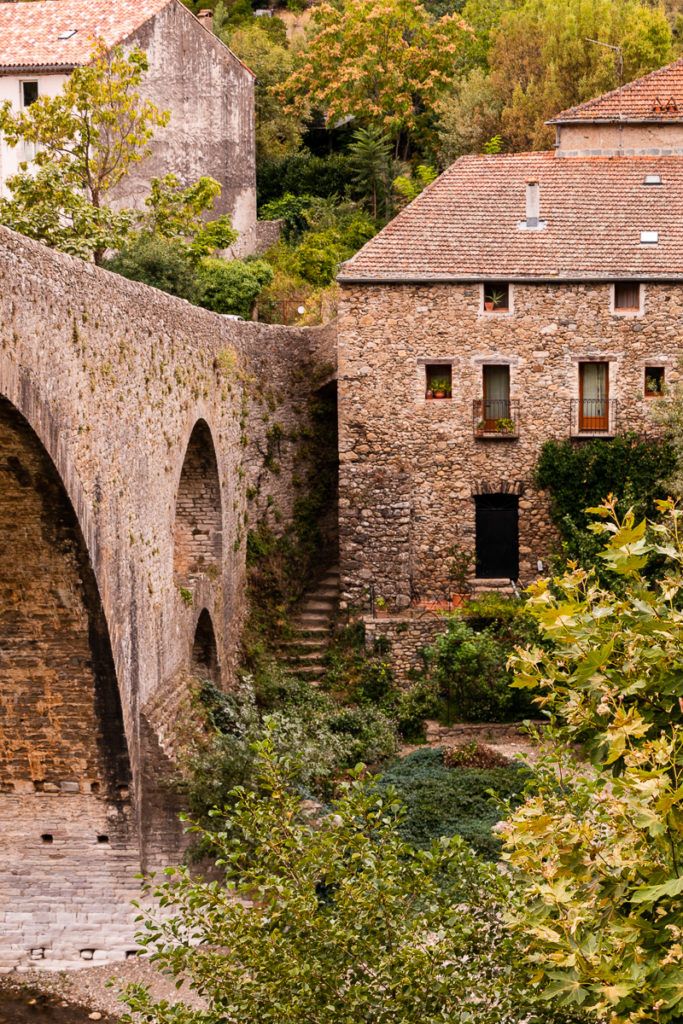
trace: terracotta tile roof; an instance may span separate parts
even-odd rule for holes
[[[101,37],[111,46],[121,42],[173,0],[38,0],[33,2],[0,3],[0,70],[39,68],[69,69],[87,62],[95,38]],[[58,39],[74,29],[76,33],[68,38]]]
[[[653,121],[683,121],[683,57],[673,63],[624,85],[619,96],[619,90],[614,90],[557,114],[546,123],[551,124],[578,121],[619,119],[620,111],[622,120]]]
[[[551,153],[530,153],[516,155],[466,156],[457,161],[342,267],[338,280],[506,279],[683,279],[683,157],[627,157],[557,158]],[[538,180],[540,192],[540,217],[547,225],[541,230],[519,229],[526,216],[526,181]],[[641,244],[641,231],[658,231],[658,245]],[[644,185],[646,174],[661,175],[662,185]]]

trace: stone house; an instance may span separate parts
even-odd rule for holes
[[[207,174],[221,183],[222,193],[214,208],[216,215],[229,213],[234,227],[241,233],[254,232],[256,215],[254,111],[254,74],[201,22],[178,0],[38,0],[32,3],[0,3],[0,103],[9,100],[14,107],[26,107],[41,95],[56,95],[72,70],[88,62],[94,40],[102,38],[108,46],[137,47],[145,51],[150,65],[141,92],[161,109],[171,109],[169,125],[156,131],[151,158],[133,166],[130,176],[117,188],[116,199],[122,205],[142,206],[150,177],[172,172],[186,185]],[[18,168],[19,162],[33,155],[21,146],[12,149],[0,140],[0,187]]]
[[[458,160],[341,269],[339,332],[340,558],[344,601],[368,609],[371,592],[396,610],[426,600],[447,600],[454,588],[448,572],[453,550],[472,555],[472,573],[485,587],[515,579],[526,585],[544,570],[554,537],[546,496],[534,489],[533,469],[546,439],[609,437],[624,429],[651,430],[652,411],[666,387],[679,381],[683,331],[683,60],[556,117],[556,151],[506,155],[466,156]]]

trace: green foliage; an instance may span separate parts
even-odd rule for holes
[[[385,216],[389,216],[391,209],[392,151],[391,142],[381,127],[371,127],[367,129],[361,128],[355,132],[349,148],[349,164],[353,181],[363,197],[369,200],[373,218],[377,219],[380,202],[383,206]]]
[[[552,648],[521,650],[513,657],[517,686],[529,688],[553,723],[546,754],[534,770],[536,793],[512,814],[505,826],[506,859],[521,888],[521,903],[511,911],[511,921],[528,943],[528,960],[550,996],[568,1005],[584,1005],[595,1018],[616,1024],[679,1023],[683,996],[683,916],[681,866],[683,862],[683,733],[682,729],[683,573],[682,513],[670,502],[659,503],[661,518],[647,529],[645,521],[637,525],[631,512],[620,519],[614,499],[595,511],[599,518],[593,527],[604,543],[600,557],[619,590],[603,587],[595,573],[580,567],[535,587],[528,606]],[[665,559],[665,570],[655,583],[642,574],[651,557]]]
[[[631,505],[639,516],[652,516],[657,498],[665,497],[662,480],[672,472],[675,465],[675,451],[670,441],[663,439],[643,439],[631,432],[608,441],[599,439],[580,443],[548,441],[543,445],[535,471],[535,481],[540,488],[550,491],[552,517],[561,534],[563,556],[589,566],[595,563],[600,543],[595,534],[587,531],[588,519],[585,509],[597,505],[610,494],[620,495],[619,507],[623,512]]]
[[[436,97],[452,81],[455,65],[464,52],[466,29],[457,17],[447,16],[435,21],[421,5],[408,0],[348,0],[342,5],[320,4],[313,9],[314,31],[292,74],[279,91],[293,110],[301,110],[302,101],[324,110],[329,124],[353,116],[359,124],[386,133],[393,141],[404,133],[410,134],[425,130]]]
[[[273,279],[273,270],[264,260],[233,260],[205,259],[200,265],[198,274],[202,293],[201,305],[217,313],[238,315],[250,320],[253,306],[259,294]]]
[[[519,720],[529,715],[531,706],[525,695],[511,688],[512,675],[506,667],[509,655],[516,644],[527,642],[536,636],[533,622],[519,602],[494,597],[491,603],[484,601],[470,602],[463,612],[456,612],[449,619],[447,631],[436,639],[431,655],[431,672],[446,703],[446,720],[487,721],[502,721]]]
[[[308,222],[306,218],[306,212],[311,206],[313,199],[309,194],[297,195],[288,192],[283,195],[264,204],[261,208],[259,214],[260,218],[266,220],[283,219],[282,235],[287,242],[292,242],[305,232],[308,226]]]
[[[451,769],[444,767],[444,749],[421,749],[391,762],[380,776],[378,789],[395,788],[406,809],[406,815],[400,826],[400,835],[413,846],[425,849],[441,837],[458,835],[481,856],[489,860],[499,859],[502,842],[491,830],[503,815],[501,801],[511,801],[511,807],[521,803],[521,795],[528,778],[528,772],[515,765],[485,769],[459,767]]]
[[[338,153],[330,154],[324,157],[312,155],[308,150],[288,156],[268,159],[257,165],[257,192],[259,208],[286,195],[303,196],[317,196],[327,198],[338,198],[345,196],[350,178],[349,160],[347,155]]]
[[[433,167],[423,164],[419,164],[416,168],[407,175],[400,175],[393,180],[393,187],[399,198],[397,205],[399,209],[411,202],[429,185],[437,178],[437,172]]]
[[[183,188],[174,174],[169,173],[161,178],[151,178],[151,195],[144,200],[148,213],[141,219],[144,231],[170,239],[184,239],[188,245],[190,253],[195,257],[208,256],[217,249],[227,248],[238,237],[238,233],[232,229],[229,216],[225,215],[213,221],[205,222],[203,215],[211,209],[221,190],[219,183],[210,177],[204,176],[190,186]]]
[[[300,1024],[303,1020],[322,1024],[390,1024],[436,1024],[440,1022],[491,1024],[537,1024],[547,1016],[534,1010],[527,981],[517,973],[518,948],[507,939],[501,924],[501,907],[509,901],[509,883],[492,867],[476,859],[460,839],[441,840],[425,850],[411,848],[399,836],[403,813],[392,790],[377,791],[375,782],[354,771],[325,817],[311,821],[309,809],[291,791],[301,767],[277,755],[270,735],[257,745],[256,791],[234,790],[224,832],[213,835],[226,885],[194,880],[187,869],[167,869],[167,878],[147,884],[164,907],[164,919],[151,917],[138,937],[158,969],[201,992],[206,1009],[196,1010],[179,1000],[155,1002],[146,986],[129,985],[125,999],[131,1011],[149,1023],[164,1024],[234,1020],[246,1024]]]
[[[147,157],[154,127],[167,124],[170,115],[140,97],[137,88],[148,65],[145,54],[136,48],[125,55],[119,46],[108,50],[101,40],[95,43],[92,61],[72,72],[58,95],[40,97],[26,109],[14,113],[8,101],[0,107],[0,132],[12,148],[22,142],[37,146],[33,165],[40,170],[34,181],[23,162],[19,184],[8,182],[12,195],[0,203],[0,219],[7,224],[23,223],[24,233],[59,248],[77,238],[100,262],[107,246],[116,247],[128,230],[127,218],[101,212],[109,193],[129,172],[131,165]],[[51,204],[57,204],[55,214],[66,222],[68,230],[64,237],[59,236],[52,225],[45,229],[44,189]]]
[[[195,262],[184,243],[154,235],[140,234],[129,243],[118,254],[105,263],[106,268],[129,279],[139,281],[185,299],[196,304],[200,303],[202,295],[202,288],[198,278]]]
[[[218,823],[211,824],[210,811],[214,806],[223,806],[229,799],[230,790],[236,785],[254,787],[254,744],[263,739],[266,723],[274,748],[284,756],[297,756],[301,758],[296,777],[297,785],[306,791],[321,795],[327,794],[339,774],[360,761],[376,764],[391,756],[396,750],[396,731],[391,720],[378,709],[370,706],[342,706],[330,696],[291,676],[271,662],[266,673],[260,674],[258,692],[253,677],[244,677],[236,689],[225,694],[208,681],[200,680],[193,708],[194,714],[207,722],[203,730],[186,726],[187,740],[184,748],[182,785],[191,814],[213,830]]]
[[[434,718],[439,714],[441,705],[438,688],[434,682],[427,678],[420,678],[410,688],[400,693],[395,706],[395,717],[400,734],[409,742],[419,742],[425,739],[425,719]]]

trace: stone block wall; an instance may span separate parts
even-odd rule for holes
[[[522,585],[538,576],[537,561],[546,562],[555,538],[545,495],[537,493],[532,476],[541,446],[549,438],[564,439],[570,437],[570,402],[579,398],[579,362],[608,361],[611,399],[617,401],[617,429],[652,430],[652,400],[644,397],[645,365],[664,366],[667,384],[679,380],[680,333],[683,328],[683,285],[660,283],[642,284],[642,312],[615,315],[611,283],[521,283],[511,285],[511,312],[484,312],[481,283],[344,284],[340,290],[338,350],[339,368],[340,530],[342,584],[346,603],[367,608],[370,583],[391,609],[426,599],[446,600],[453,588],[448,572],[452,545],[473,553],[475,544],[475,495],[502,492],[519,497],[519,574]],[[509,365],[511,399],[519,403],[518,437],[477,438],[473,402],[481,399],[483,367],[490,364]],[[425,366],[440,363],[452,368],[452,399],[426,400]]]
[[[437,636],[446,632],[447,626],[443,618],[438,615],[428,613],[421,617],[396,617],[378,618],[364,617],[366,650],[372,651],[379,640],[389,641],[389,656],[398,686],[406,687],[411,684],[411,673],[424,668],[424,661],[420,652],[433,644]]]

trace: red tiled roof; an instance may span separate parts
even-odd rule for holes
[[[624,85],[621,90],[616,89],[555,115],[546,123],[555,124],[577,121],[606,120],[619,120],[621,111],[621,120],[654,121],[683,121],[683,57],[673,63]]]
[[[679,157],[626,157],[558,158],[549,152],[512,155],[464,156],[455,163],[343,266],[338,278],[341,282],[354,280],[505,279],[683,279],[683,159]],[[547,223],[542,230],[519,229],[526,216],[526,182],[531,179],[539,182],[541,220]],[[659,231],[658,245],[641,244],[641,231]],[[661,174],[662,185],[644,185],[645,174]]]
[[[0,3],[0,70],[39,68],[64,69],[69,70],[87,62],[92,50],[94,40],[101,37],[109,47],[121,42],[168,4],[172,0],[39,0],[32,2]],[[74,29],[78,30],[72,37],[60,40],[58,36],[67,34]]]

